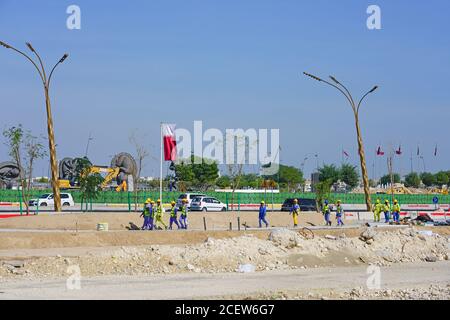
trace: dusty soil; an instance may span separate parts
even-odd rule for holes
[[[207,287],[218,281],[224,281],[225,288],[210,291],[216,298],[286,299],[389,299],[414,299],[419,298],[448,299],[450,279],[448,264],[450,227],[368,227],[355,225],[344,228],[334,228],[314,229],[314,238],[305,238],[298,230],[284,228],[291,222],[289,214],[275,213],[269,216],[271,224],[278,227],[266,229],[243,228],[238,232],[235,223],[233,231],[226,230],[230,221],[237,220],[237,213],[207,213],[208,231],[203,231],[203,213],[191,214],[191,230],[155,231],[128,231],[125,227],[131,221],[137,224],[141,221],[137,214],[113,214],[44,215],[0,220],[0,283],[7,294],[0,297],[40,297],[59,298],[59,289],[63,287],[72,267],[78,268],[83,279],[89,279],[88,286],[97,281],[103,288],[105,296],[96,296],[97,289],[94,285],[89,292],[67,294],[67,298],[132,298],[125,295],[124,287],[129,286],[128,280],[142,290],[145,298],[153,298],[144,293],[151,289],[140,283],[140,279],[153,277],[152,290],[164,289],[163,279],[186,279],[194,284],[182,290],[174,284],[164,293],[166,298],[206,298],[205,293]],[[391,286],[369,291],[362,286],[368,264],[401,271],[403,266],[410,268],[413,275],[417,277],[418,268],[425,268],[430,275],[419,274],[421,280],[400,278],[393,278]],[[256,227],[257,213],[240,213],[241,223]],[[321,225],[323,220],[320,214],[305,214],[301,220],[304,226],[308,222]],[[320,272],[328,267],[329,279],[318,286],[310,276],[317,270],[318,281],[326,276]],[[110,232],[94,231],[98,222],[109,222]],[[239,275],[254,279],[249,286],[240,285],[240,280],[231,275]],[[361,272],[361,279],[354,281],[352,272]],[[270,282],[271,286],[257,287],[256,279],[262,283]],[[240,273],[246,265],[251,273]],[[433,265],[445,271],[437,273]],[[205,285],[197,285],[196,279]],[[341,274],[331,276],[335,271]],[[431,231],[431,236],[423,231]]]
[[[34,229],[57,230],[95,230],[98,223],[108,223],[110,230],[123,230],[132,222],[138,226],[142,226],[143,219],[139,217],[140,213],[79,213],[47,214],[13,217],[15,218],[0,219],[0,229]],[[220,230],[229,229],[230,221],[232,224],[232,228],[237,230],[237,218],[240,217],[241,226],[246,225],[249,227],[258,227],[258,212],[210,212],[206,213],[196,212],[191,212],[188,217],[190,229],[199,230],[204,230],[203,216],[206,218],[207,230]],[[272,227],[287,227],[293,225],[292,218],[287,212],[269,212],[266,217]],[[308,222],[318,225],[324,225],[322,213],[302,213],[299,218],[300,225],[308,225]],[[169,215],[166,213],[163,219],[168,224]]]
[[[448,260],[448,238],[437,234],[429,235],[422,234],[415,228],[385,231],[370,228],[364,231],[361,238],[347,237],[344,232],[337,236],[317,236],[313,239],[305,239],[297,232],[286,229],[276,229],[268,233],[248,233],[244,235],[229,234],[215,239],[210,233],[205,242],[190,244],[171,244],[139,246],[106,247],[102,250],[87,251],[78,255],[71,255],[69,250],[64,251],[60,250],[51,252],[57,256],[40,255],[35,257],[30,250],[21,257],[14,257],[20,261],[18,267],[9,262],[8,251],[2,252],[0,272],[1,277],[40,277],[65,276],[68,266],[77,265],[85,276],[110,275],[146,275],[151,274],[236,272],[240,265],[251,264],[258,271],[301,269],[323,267],[328,266],[332,267],[371,264],[383,266],[399,263],[428,261],[432,262]],[[198,232],[172,232],[179,235],[199,237]],[[129,234],[137,235],[146,234],[138,230]],[[113,237],[116,233],[97,233]]]
[[[68,290],[67,283],[74,284],[68,277],[41,279],[10,279],[1,281],[0,299],[212,299],[249,299],[415,299],[449,299],[450,261],[433,263],[395,264],[389,267],[380,267],[381,281],[379,289],[371,290],[366,287],[367,275],[366,266],[358,266],[308,269],[267,271],[251,273],[219,273],[215,274],[201,273],[186,273],[130,276],[122,275],[91,277],[82,275],[78,287]]]

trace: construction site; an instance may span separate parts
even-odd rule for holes
[[[16,2],[0,1],[0,27],[6,31],[0,40],[0,100],[2,116],[0,143],[0,300],[165,300],[175,304],[179,301],[258,301],[259,307],[268,301],[303,300],[450,300],[450,177],[448,139],[448,84],[450,47],[442,40],[447,2],[433,5],[383,2],[377,5],[322,3],[312,1],[204,3],[200,6],[177,0],[175,7],[157,0],[131,5],[112,3],[102,5],[85,1],[68,6],[47,1],[31,5],[26,13]]]

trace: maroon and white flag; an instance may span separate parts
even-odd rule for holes
[[[384,154],[385,153],[381,150],[381,146],[379,146],[376,153],[378,157],[379,156],[383,156]]]
[[[162,131],[164,150],[164,160],[167,161],[175,161],[177,152],[176,147],[175,124],[162,124]]]

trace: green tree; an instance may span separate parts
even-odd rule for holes
[[[353,166],[349,164],[343,164],[340,169],[340,179],[344,182],[349,186],[350,190],[355,188],[358,184],[359,180],[359,174],[356,166]]]
[[[81,202],[81,206],[83,211],[83,203],[87,204],[86,205],[86,212],[88,208],[88,203],[92,203],[92,200],[95,200],[99,195],[101,190],[100,186],[104,180],[102,176],[98,173],[91,173],[91,169],[92,164],[87,157],[79,158],[77,162],[76,173],[77,171],[76,181],[78,181],[80,189],[82,204]]]
[[[435,185],[436,184],[436,180],[435,175],[434,175],[431,173],[425,172],[420,175],[420,179],[421,178],[423,184],[427,187],[430,187]]]
[[[442,171],[441,171],[437,173],[436,172],[435,177],[436,185],[440,187],[443,185],[447,185],[449,182],[449,178],[446,172]]]
[[[333,164],[329,165],[325,165],[318,170],[319,174],[319,180],[320,182],[327,181],[331,182],[331,184],[333,184],[337,182],[340,178],[340,172],[338,168]]]
[[[413,172],[405,176],[405,186],[408,187],[419,188],[420,184],[421,181],[419,175],[415,172]]]
[[[33,172],[34,164],[37,159],[43,158],[46,154],[44,147],[39,138],[32,135],[30,131],[25,131],[20,124],[16,127],[12,127],[3,131],[3,135],[6,139],[5,145],[8,147],[10,155],[13,161],[21,170],[20,175],[21,196],[22,200],[26,207],[27,214],[29,214],[29,202],[32,185]]]
[[[391,178],[389,174],[387,174],[380,178],[380,184],[385,185],[386,185],[391,183]],[[393,183],[399,183],[401,182],[401,178],[399,174],[397,173],[393,173]]]
[[[217,163],[208,159],[200,159],[192,155],[189,161],[183,160],[179,163],[175,165],[175,173],[178,181],[182,182],[187,186],[192,186],[204,190],[206,190],[215,184],[216,180],[217,180],[219,171]]]
[[[329,180],[320,181],[319,183],[315,184],[314,188],[316,197],[316,208],[319,212],[321,207],[324,200],[329,199],[330,195],[331,185],[333,184],[332,179],[327,179]]]
[[[255,189],[259,187],[262,182],[262,178],[261,178],[255,174],[243,174],[241,178],[241,182],[240,184],[242,188],[253,188]]]
[[[299,169],[295,167],[291,166],[281,165],[280,163],[279,168],[279,173],[271,176],[266,176],[265,178],[270,180],[279,181],[279,183],[287,188],[289,193],[292,187],[295,189],[300,185],[304,184],[303,172]]]
[[[216,180],[216,185],[220,188],[225,189],[230,187],[231,185],[231,180],[229,176],[225,175],[224,175],[220,177]]]

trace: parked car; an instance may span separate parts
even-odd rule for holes
[[[216,198],[207,196],[198,196],[194,198],[193,198],[190,206],[190,210],[193,211],[225,211],[227,210],[227,206]]]
[[[315,199],[311,199],[297,198],[299,206],[301,211],[317,211],[316,207],[316,203]],[[292,208],[294,204],[294,198],[287,198],[282,205],[281,210],[282,211],[290,211]]]
[[[206,196],[206,194],[198,193],[183,193],[185,194],[181,194],[177,200],[177,206],[179,207],[183,205],[182,200],[186,198],[188,201],[187,207],[190,208],[191,203],[194,198],[197,197]]]
[[[38,199],[32,199],[28,202],[30,206],[35,206],[37,205],[45,207],[46,206],[54,206],[54,198],[53,193],[42,194]],[[61,202],[62,206],[74,206],[75,204],[72,195],[68,193],[62,193],[60,194],[61,198]]]

